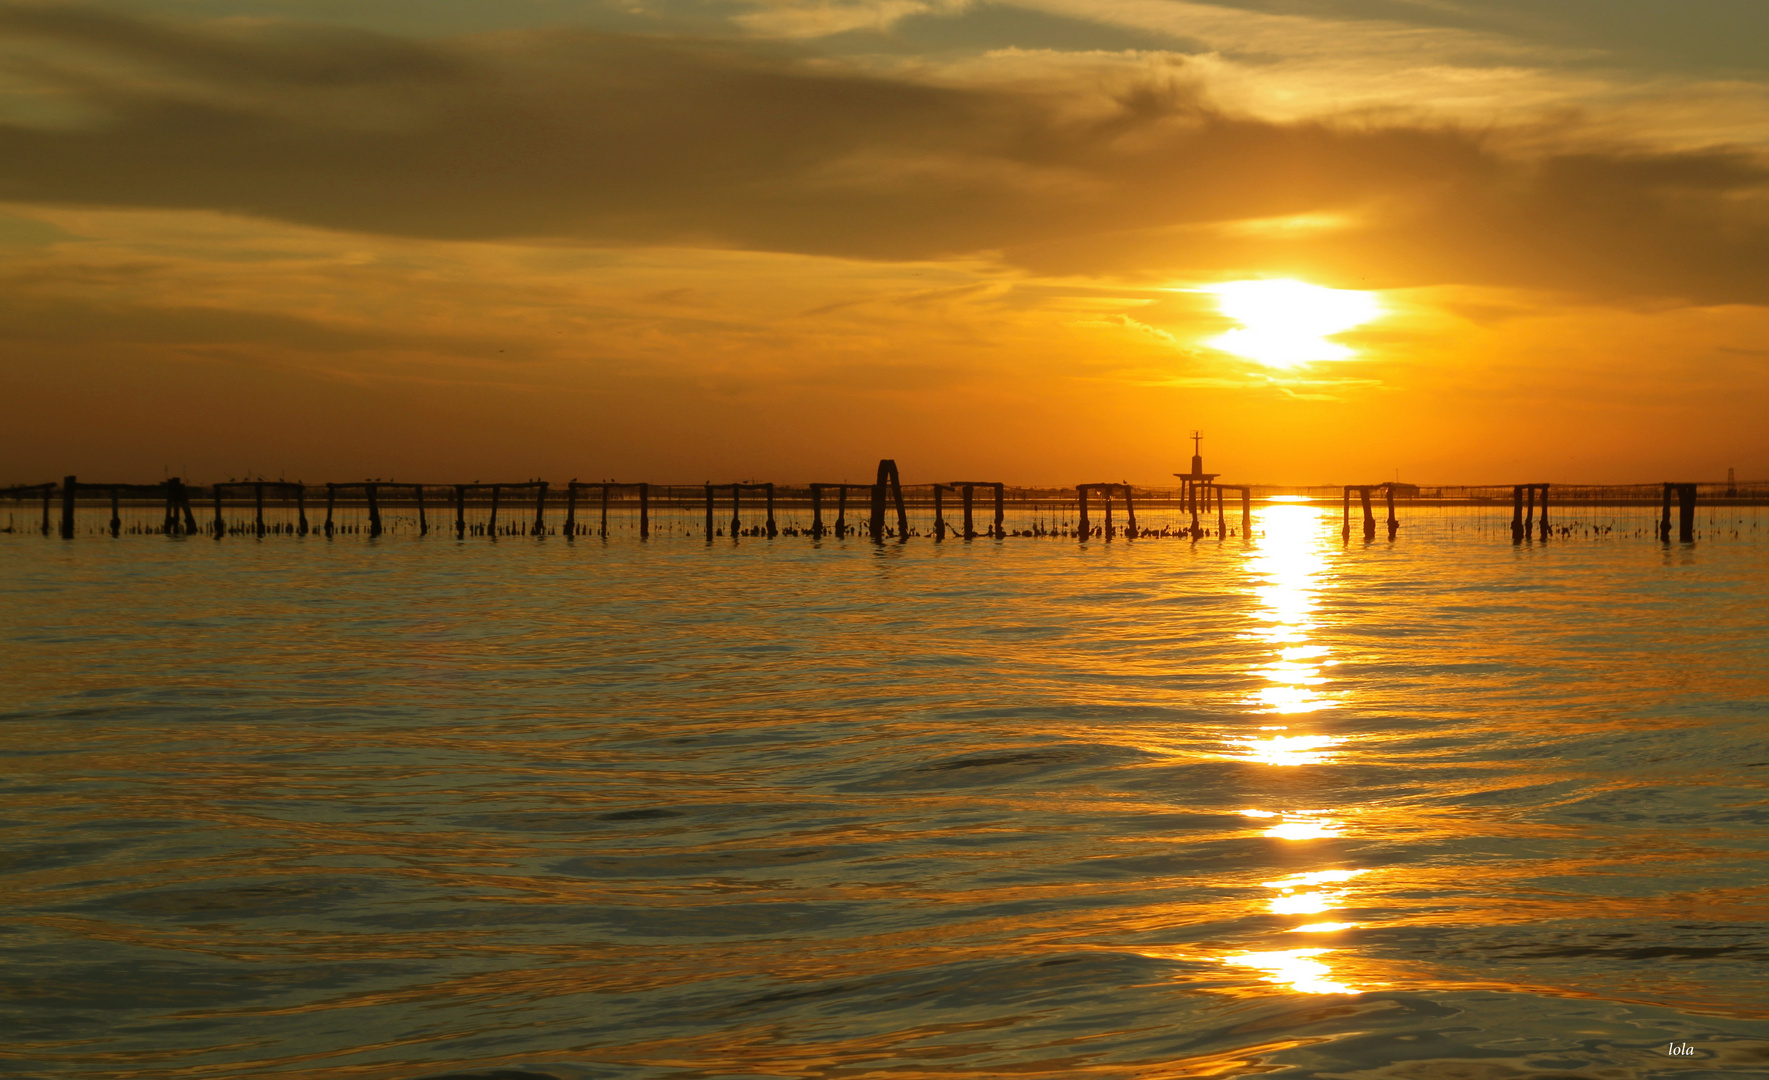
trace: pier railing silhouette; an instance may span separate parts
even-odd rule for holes
[[[655,534],[719,538],[761,537],[862,538],[880,542],[915,538],[999,541],[1019,537],[1097,540],[1244,538],[1254,534],[1254,500],[1340,501],[1343,540],[1353,537],[1352,495],[1358,495],[1365,541],[1374,541],[1379,531],[1373,500],[1382,492],[1390,541],[1400,531],[1400,507],[1492,508],[1491,527],[1501,528],[1507,509],[1514,543],[1571,535],[1569,508],[1629,508],[1648,519],[1644,529],[1661,541],[1694,542],[1698,506],[1769,506],[1769,484],[1686,482],[1599,486],[1543,483],[1431,487],[1392,482],[1314,488],[1187,482],[1176,488],[1140,487],[1121,482],[1094,482],[1065,487],[1013,487],[1002,481],[971,480],[905,485],[894,461],[885,458],[872,482],[826,481],[805,484],[741,481],[679,485],[615,481],[426,483],[374,480],[305,484],[297,481],[252,479],[193,485],[174,477],[155,484],[80,481],[77,477],[0,488],[0,531],[48,535],[151,535],[228,537],[429,535],[438,508],[453,509],[453,537],[609,537],[614,529],[647,540]],[[987,528],[978,529],[976,498],[982,488],[993,505]],[[866,500],[866,512],[857,522],[848,515],[850,496],[857,492]],[[1240,496],[1238,528],[1225,510],[1230,493]],[[310,503],[324,499],[324,521],[310,522]],[[955,493],[963,506],[960,522],[946,518]],[[206,504],[201,520],[193,504]]]

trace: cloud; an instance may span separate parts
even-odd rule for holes
[[[1448,125],[1364,118],[1281,123],[1214,107],[1194,63],[1172,54],[1149,54],[1115,78],[1045,69],[1042,82],[981,84],[866,73],[771,43],[717,42],[560,29],[418,41],[361,31],[257,22],[173,23],[72,6],[5,6],[0,19],[9,54],[33,57],[10,81],[86,120],[0,124],[0,199],[21,203],[220,210],[340,230],[424,238],[719,247],[884,260],[926,260],[985,254],[1031,273],[1148,281],[1291,272],[1336,285],[1394,287],[1456,283],[1536,288],[1599,297],[1666,297],[1702,302],[1769,302],[1769,168],[1744,150],[1592,149],[1570,124],[1557,134],[1533,127],[1528,154],[1497,137]],[[1332,222],[1332,228],[1269,228],[1282,222]]]

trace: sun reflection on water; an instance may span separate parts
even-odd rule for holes
[[[1328,646],[1310,640],[1320,624],[1317,615],[1320,594],[1335,583],[1327,559],[1320,522],[1323,511],[1315,506],[1271,505],[1260,510],[1261,541],[1248,560],[1257,627],[1246,635],[1269,646],[1271,655],[1252,670],[1265,682],[1246,699],[1255,714],[1276,715],[1297,723],[1338,703],[1325,670],[1333,664]],[[1264,902],[1271,915],[1316,917],[1285,929],[1286,933],[1329,934],[1354,929],[1356,924],[1322,917],[1345,906],[1349,882],[1368,871],[1361,869],[1332,869],[1292,874],[1261,885],[1276,892]],[[1326,958],[1336,949],[1306,948],[1239,952],[1222,958],[1226,964],[1261,971],[1261,980],[1302,994],[1339,994],[1360,992],[1335,974]],[[1232,739],[1235,759],[1277,768],[1330,764],[1342,755],[1345,739],[1330,735],[1291,731],[1291,723],[1260,728],[1261,734]],[[1346,826],[1325,810],[1270,810],[1242,809],[1243,816],[1266,822],[1262,836],[1299,844],[1341,836]]]

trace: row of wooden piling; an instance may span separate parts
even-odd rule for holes
[[[357,494],[367,509],[369,536],[383,533],[381,501],[386,493],[408,493],[416,507],[420,536],[431,531],[426,492],[441,488],[452,491],[453,531],[458,538],[469,534],[466,511],[468,493],[490,492],[490,523],[470,531],[495,536],[507,495],[515,512],[525,515],[532,496],[532,532],[545,533],[550,484],[542,479],[516,483],[420,484],[368,481],[325,484],[324,521],[310,529],[304,484],[282,481],[230,481],[209,485],[214,514],[208,527],[200,527],[189,489],[178,477],[154,485],[89,483],[70,475],[61,482],[0,489],[0,494],[17,498],[39,492],[43,505],[42,532],[50,534],[53,502],[59,492],[61,504],[60,535],[74,536],[76,500],[83,494],[109,494],[111,536],[121,533],[120,502],[125,495],[153,494],[165,498],[163,533],[228,535],[223,503],[230,493],[251,493],[254,508],[253,535],[268,534],[264,514],[266,493],[293,499],[298,519],[294,533],[333,535],[340,528],[334,520],[339,497]],[[895,511],[897,537],[910,536],[903,487],[895,460],[883,459],[872,484],[820,482],[809,484],[813,537],[845,537],[860,532],[847,521],[850,491],[869,495],[867,534],[882,542],[891,508]],[[1005,537],[1005,484],[999,481],[967,480],[932,485],[935,538]],[[1132,487],[1123,481],[1076,484],[1077,538],[1157,535],[1138,528]],[[1214,508],[1216,536],[1227,537],[1227,493],[1240,493],[1241,536],[1251,535],[1251,486],[1218,484],[1213,477],[1185,481],[1180,504],[1192,521],[1180,534],[1199,538],[1211,533],[1203,524]],[[650,538],[652,484],[579,481],[566,484],[564,536],[578,536],[578,510],[595,508],[587,499],[599,493],[600,535],[607,536],[610,501],[615,494],[636,494],[640,539]],[[774,483],[704,484],[706,540],[722,533],[714,509],[718,496],[729,493],[731,536],[741,534],[744,493],[759,493],[764,519],[756,534],[777,536]],[[1513,485],[1513,542],[1549,537],[1549,483]],[[1342,539],[1352,535],[1351,501],[1354,491],[1360,498],[1364,539],[1373,540],[1379,531],[1372,502],[1376,491],[1385,493],[1388,538],[1397,535],[1396,483],[1343,486]],[[1671,502],[1678,502],[1678,540],[1693,543],[1697,484],[1665,482],[1658,537],[1668,543],[1672,535]],[[983,532],[977,531],[976,498],[979,488],[993,495],[993,520]],[[958,494],[962,509],[961,525],[954,527],[945,520],[945,494]],[[1104,527],[1096,531],[1090,516],[1090,500],[1097,495],[1104,505]],[[1121,499],[1127,523],[1121,531],[1113,524],[1113,498]],[[834,525],[824,524],[825,497],[834,493]]]

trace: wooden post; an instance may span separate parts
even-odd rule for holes
[[[178,528],[177,495],[174,480],[169,479],[163,483],[165,498],[165,504],[162,523],[162,534],[167,535],[176,535]],[[45,523],[47,527],[47,518]]]
[[[641,541],[649,539],[649,483],[644,483],[638,484],[639,496],[639,533]]]
[[[455,527],[457,539],[462,539],[465,535],[464,504],[465,485],[455,485]],[[328,536],[329,534],[329,509],[328,511]]]
[[[370,521],[370,537],[379,537],[382,533],[382,524],[378,502],[378,484],[365,484],[364,489],[367,502]]]
[[[255,519],[254,530],[257,537],[262,538],[266,531],[263,516],[263,482],[254,482],[255,512]]]
[[[495,538],[497,534],[497,518],[501,494],[501,485],[491,485],[492,497],[489,521],[487,531],[487,535]]]
[[[601,497],[599,535],[601,539],[606,539],[608,532],[608,516],[610,493],[610,484],[604,482],[601,486]]]
[[[1138,538],[1139,532],[1134,511],[1131,487],[1127,484],[1121,486],[1124,500],[1127,520],[1126,537],[1130,539]]]
[[[51,510],[55,485],[51,483],[41,484],[42,506],[41,533],[44,537],[50,535],[51,529]]]
[[[119,492],[115,486],[110,489],[111,503],[110,532],[113,538],[119,537],[120,533]]]
[[[765,485],[766,507],[766,533],[769,538],[776,538],[777,532],[774,510],[774,485],[771,481]]]
[[[885,524],[885,485],[881,482],[871,485],[871,495],[869,524],[871,539],[876,543],[882,543]]]
[[[974,487],[970,484],[964,484],[961,489],[963,520],[962,538],[968,541],[975,539],[973,512],[973,503]]]
[[[1540,538],[1545,541],[1549,537],[1550,531],[1548,516],[1548,497],[1549,485],[1545,483],[1540,486],[1541,490],[1540,513]]]
[[[821,538],[824,532],[822,520],[822,484],[811,484],[810,489],[813,518],[811,533],[814,539]]]
[[[1671,530],[1670,509],[1673,485],[1666,482],[1663,486],[1663,503],[1661,519],[1659,526],[1660,540],[1669,543]]]
[[[945,536],[946,528],[943,516],[943,485],[936,483],[933,487],[934,521],[934,541],[943,542]]]
[[[1523,538],[1522,496],[1522,486],[1514,486],[1514,510],[1512,522],[1512,533],[1514,543],[1521,543]]]
[[[568,481],[567,508],[564,530],[567,539],[575,539],[575,507],[578,485],[576,480]]]
[[[75,532],[75,500],[78,481],[74,475],[64,477],[62,488],[62,508],[60,534],[63,539],[73,539]],[[168,484],[168,497],[172,498],[173,488]]]
[[[1389,540],[1395,539],[1399,525],[1395,509],[1395,494],[1393,485],[1385,485],[1386,491],[1387,517],[1387,527]],[[1545,520],[1545,503],[1544,505],[1544,522]]]
[[[219,483],[212,485],[212,494],[214,513],[214,537],[219,540],[225,534],[225,523],[222,504],[223,494],[223,486]],[[332,485],[328,484],[328,507],[326,527],[328,537],[331,529],[330,490]]]
[[[297,535],[306,536],[309,532],[309,526],[305,512],[305,484],[296,484],[296,497],[298,517]]]
[[[1536,484],[1525,485],[1525,505],[1524,534],[1526,538],[1533,538],[1535,521],[1535,502]]]
[[[1251,534],[1251,491],[1250,486],[1241,486],[1242,506],[1242,517],[1241,534],[1243,539],[1250,538]]]
[[[1678,484],[1679,514],[1679,542],[1691,543],[1695,540],[1694,532],[1697,489],[1695,483]]]
[[[705,540],[710,544],[714,537],[714,503],[713,486],[709,483],[705,483]]]
[[[1079,540],[1084,542],[1090,538],[1091,528],[1089,517],[1088,494],[1088,484],[1077,485],[1078,509],[1078,520],[1077,535]]]
[[[1004,517],[1005,506],[1004,483],[994,483],[994,511],[993,528],[994,536],[998,539],[1005,538]]]
[[[1367,486],[1359,488],[1364,520],[1364,536],[1367,541],[1375,538],[1376,528],[1376,523],[1374,518],[1371,500],[1371,489]]]
[[[196,535],[198,531],[193,509],[190,502],[189,488],[178,478],[176,490],[178,502],[178,508],[182,515],[185,531],[188,535]]]
[[[1113,485],[1102,485],[1100,491],[1104,507],[1104,520],[1103,535],[1105,540],[1109,541],[1114,538],[1113,512],[1112,499]]]
[[[732,512],[733,516],[731,521],[730,532],[731,537],[735,539],[740,535],[741,528],[739,507],[740,491],[740,486],[734,482],[731,486]]]
[[[1351,487],[1346,485],[1343,490],[1342,519],[1342,542],[1348,542],[1350,534],[1349,516]]]
[[[844,483],[838,486],[838,497],[837,520],[835,528],[835,536],[839,539],[846,535],[845,514],[845,507],[847,499],[848,484]]]
[[[535,510],[535,517],[532,529],[533,535],[545,535],[544,514],[545,502],[549,486],[546,481],[539,481]]]
[[[420,536],[427,536],[427,518],[424,497],[424,485],[418,484],[413,486],[420,527]]]
[[[1198,501],[1198,481],[1188,481],[1189,499],[1191,522],[1191,533],[1194,539],[1201,537],[1202,533],[1200,523]]]

